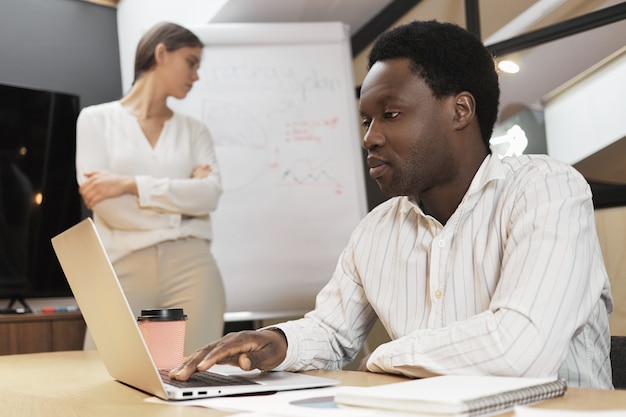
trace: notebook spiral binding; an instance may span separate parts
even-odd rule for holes
[[[545,400],[564,395],[567,389],[567,384],[565,380],[560,379],[555,381],[550,382],[532,387],[524,388],[484,397],[466,402],[468,417],[476,417],[487,414],[512,408],[517,405],[529,404]]]

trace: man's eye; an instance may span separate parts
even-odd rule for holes
[[[361,123],[364,128],[369,128],[369,127],[371,124],[371,120],[362,120],[362,122]]]
[[[392,119],[396,118],[399,114],[399,112],[385,112],[384,115],[385,119]]]

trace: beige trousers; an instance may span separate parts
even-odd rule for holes
[[[223,317],[225,310],[225,294],[221,276],[210,249],[210,242],[195,238],[186,238],[173,241],[167,241],[132,253],[115,262],[114,267],[135,317],[139,316],[142,309],[159,308],[183,308],[188,317],[185,342],[185,355],[191,354],[198,348],[222,336],[224,327]],[[88,330],[85,339],[85,349],[95,349],[95,345]]]

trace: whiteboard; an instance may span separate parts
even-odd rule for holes
[[[197,82],[184,100],[170,102],[173,108],[203,121],[211,131],[215,144],[224,192],[212,219],[214,234],[212,249],[223,277],[227,298],[227,312],[252,312],[255,319],[278,316],[282,312],[307,311],[313,307],[315,295],[329,279],[354,227],[367,211],[364,173],[349,38],[349,27],[339,22],[318,23],[212,24],[191,28],[205,44]]]

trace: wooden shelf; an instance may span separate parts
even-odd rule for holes
[[[85,322],[80,312],[65,312],[63,313],[35,313],[0,315],[0,355],[71,350],[82,350],[86,328]]]

